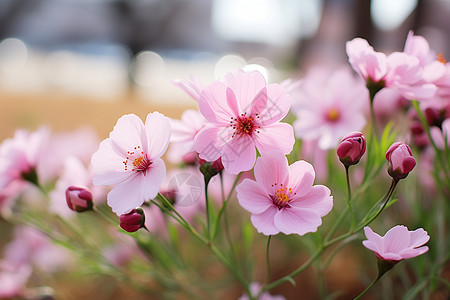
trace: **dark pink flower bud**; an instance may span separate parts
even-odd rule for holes
[[[337,154],[341,162],[346,166],[357,164],[366,151],[366,140],[362,133],[358,132],[353,132],[342,139],[337,149]]]
[[[92,210],[93,206],[92,197],[92,193],[88,190],[85,188],[73,186],[70,186],[66,191],[66,198],[67,204],[70,209],[75,211],[78,212],[83,212],[88,210]]]
[[[416,162],[412,155],[412,152],[409,146],[405,144],[400,142],[395,142],[397,143],[392,144],[390,148],[386,151],[386,159],[389,161],[390,165],[388,169],[388,174],[397,180],[405,178],[408,174],[412,171],[416,164]]]
[[[138,230],[143,227],[144,227],[145,220],[145,216],[143,211],[142,208],[136,208],[129,212],[130,213],[123,214],[119,217],[120,225],[121,228],[128,232],[134,232]]]

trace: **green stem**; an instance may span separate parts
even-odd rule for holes
[[[361,298],[374,284],[378,281],[380,277],[378,276],[377,276],[366,289],[362,292],[356,297],[355,296],[354,300],[357,300]]]
[[[351,196],[352,198],[351,189],[349,173],[349,166],[346,165],[345,168],[346,173],[347,189],[348,196],[347,197],[347,205],[350,212],[352,216],[352,223],[351,228],[353,229],[355,225],[356,219],[355,220],[355,215],[352,208],[351,203]]]
[[[270,258],[269,254],[270,244],[272,236],[273,235],[269,235],[268,237],[266,251],[266,281],[265,279],[266,284],[267,284],[270,278]]]

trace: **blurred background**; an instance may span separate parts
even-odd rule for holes
[[[35,128],[42,124],[50,125],[54,130],[75,128],[84,125],[92,125],[102,137],[107,135],[118,117],[125,113],[133,113],[143,116],[155,108],[172,117],[178,117],[184,108],[197,106],[195,102],[170,81],[175,78],[188,79],[192,73],[205,85],[228,72],[247,65],[262,70],[270,82],[278,82],[291,76],[295,77],[312,65],[321,64],[338,66],[346,63],[345,42],[357,36],[364,37],[379,51],[402,50],[407,33],[411,29],[427,38],[432,48],[450,58],[450,0],[191,0],[0,0],[0,96],[2,108],[0,112],[0,140],[11,135],[16,127]]]

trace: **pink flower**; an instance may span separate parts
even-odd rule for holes
[[[321,185],[313,185],[315,174],[313,167],[305,161],[298,161],[289,166],[286,157],[278,151],[263,154],[257,160],[254,170],[256,182],[246,178],[236,189],[239,202],[242,207],[251,213],[251,220],[257,231],[267,235],[272,235],[281,232],[285,234],[296,234],[303,235],[309,232],[315,232],[322,222],[321,218],[329,212],[333,205],[333,199],[328,188]]]
[[[49,129],[42,127],[37,132],[31,132],[24,130],[17,130],[13,138],[6,139],[0,146],[0,190],[4,189],[11,183],[15,181],[26,181],[36,183],[37,177],[37,167],[44,151],[49,137]]]
[[[392,144],[390,148],[386,151],[386,158],[390,164],[388,171],[389,175],[393,177],[393,178],[397,180],[405,178],[411,172],[417,163],[412,155],[412,152],[409,146],[405,144],[400,142],[395,142],[397,143]]]
[[[346,43],[346,49],[350,64],[353,68],[365,81],[370,91],[374,94],[384,87],[392,87],[404,97],[409,100],[413,99],[418,100],[427,99],[433,97],[436,92],[436,86],[430,82],[433,72],[441,72],[439,67],[435,64],[428,66],[421,64],[421,59],[417,56],[422,50],[417,49],[422,45],[414,46],[418,43],[411,41],[405,46],[406,52],[395,52],[387,56],[383,53],[377,52],[370,46],[366,40],[360,38],[356,38]]]
[[[284,300],[287,299],[283,296],[279,295],[273,296],[268,292],[263,292],[258,299],[259,300]],[[256,297],[260,291],[261,290],[261,286],[259,283],[255,282],[254,282],[250,284],[249,288],[251,293],[253,297]],[[245,294],[241,296],[238,300],[249,300],[249,296],[246,294]]]
[[[193,110],[187,110],[182,113],[181,120],[169,119],[171,124],[172,132],[170,142],[170,147],[168,153],[168,159],[173,163],[179,163],[183,161],[189,154],[194,152],[194,139],[196,135],[205,125],[206,121],[199,111]]]
[[[407,227],[401,225],[397,225],[389,230],[384,237],[382,237],[375,233],[368,226],[364,227],[364,230],[367,240],[362,242],[365,247],[375,252],[375,254],[378,259],[396,262],[421,255],[428,251],[428,247],[423,245],[429,241],[430,237],[424,229],[420,228],[414,231],[408,231]]]
[[[294,99],[293,110],[298,119],[293,124],[296,136],[305,140],[312,140],[319,139],[319,147],[322,149],[330,149],[336,147],[342,137],[349,132],[361,130],[366,123],[364,112],[365,107],[369,104],[367,90],[361,80],[355,79],[349,69],[342,69],[331,74],[318,76],[317,73],[310,72],[310,77],[305,78],[298,93]]]
[[[354,38],[354,39],[346,43],[346,51],[349,58],[349,62],[353,68],[366,82],[370,82],[377,83],[383,80],[387,72],[387,59],[385,53],[376,52],[369,44],[365,39],[359,38]]]
[[[200,111],[209,123],[195,136],[194,148],[199,154],[201,158],[210,161],[214,161],[221,157],[225,170],[233,174],[251,169],[255,163],[256,155],[255,146],[261,154],[278,148],[285,154],[289,153],[292,149],[295,141],[291,125],[279,122],[288,113],[290,106],[290,99],[282,87],[277,84],[266,85],[264,77],[258,72],[239,72],[227,79],[227,83],[216,81],[204,88],[199,101]]]
[[[343,164],[346,166],[357,164],[365,152],[366,150],[366,140],[362,133],[358,132],[353,132],[342,139],[337,149],[337,154]]]
[[[107,203],[118,216],[129,212],[157,195],[166,174],[166,167],[161,157],[167,149],[170,137],[170,124],[167,118],[158,112],[148,114],[145,126],[139,117],[133,114],[125,115],[120,118],[111,133],[109,138],[102,142],[98,150],[91,158],[94,174],[93,185],[106,185],[117,184],[107,195]]]
[[[17,297],[23,296],[25,289],[25,285],[31,275],[32,271],[31,267],[28,265],[22,265],[18,267],[13,267],[8,265],[8,263],[0,262],[0,299],[14,299]]]

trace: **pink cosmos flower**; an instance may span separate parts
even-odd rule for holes
[[[370,46],[366,40],[360,38],[356,38],[346,43],[346,49],[350,64],[353,68],[366,82],[369,88],[373,91],[377,91],[385,87],[391,87],[395,89],[404,97],[409,100],[413,99],[420,100],[427,99],[433,97],[436,92],[436,86],[430,82],[431,78],[429,74],[435,70],[435,67],[426,68],[421,64],[421,60],[416,56],[411,53],[416,53],[415,46],[411,46],[412,42],[408,43],[406,49],[409,52],[395,52],[387,56],[383,53],[377,52]]]
[[[7,262],[0,262],[0,299],[15,299],[15,297],[19,297],[23,296],[25,289],[26,283],[31,275],[32,271],[31,267],[28,265],[22,265],[18,267],[9,266]]]
[[[337,154],[341,162],[346,166],[357,164],[366,151],[366,140],[364,136],[361,132],[353,132],[342,139],[337,149]]]
[[[161,157],[167,149],[170,137],[170,124],[167,118],[158,112],[149,114],[144,125],[139,117],[133,114],[125,115],[119,119],[109,137],[101,143],[99,149],[91,158],[94,174],[94,185],[116,185],[107,195],[107,203],[118,216],[127,213],[156,196],[166,175],[166,167]]]
[[[168,158],[170,162],[175,163],[179,163],[183,161],[188,156],[194,152],[194,139],[196,135],[205,125],[206,121],[200,112],[193,110],[187,110],[182,113],[181,120],[169,119],[171,124],[172,132],[168,154]]]
[[[366,226],[364,230],[367,240],[362,242],[365,247],[375,252],[376,257],[381,260],[386,260],[396,262],[421,255],[428,251],[428,247],[423,245],[429,241],[430,237],[424,229],[420,228],[414,231],[408,231],[407,227],[402,225],[398,225],[390,229],[383,237],[382,237],[372,231],[372,229]]]
[[[227,79],[227,83],[216,81],[204,88],[199,101],[200,111],[209,123],[195,136],[194,149],[199,153],[200,158],[210,161],[214,161],[221,157],[225,169],[230,173],[234,174],[251,169],[255,163],[256,155],[255,146],[261,154],[278,148],[285,154],[290,152],[295,141],[292,128],[290,124],[278,122],[288,113],[290,106],[290,98],[279,84],[266,84],[264,76],[257,71],[252,72],[239,72]]]
[[[309,232],[315,232],[322,222],[321,218],[329,213],[333,205],[333,199],[328,188],[321,185],[313,185],[315,174],[313,167],[305,161],[298,161],[289,166],[286,157],[279,151],[262,154],[257,160],[254,170],[256,181],[245,179],[236,189],[239,202],[242,207],[251,213],[251,220],[257,231],[267,235],[272,235],[281,232],[285,234],[296,234],[303,235]]]
[[[349,70],[346,68],[328,74],[314,70],[303,81],[301,87],[296,94],[292,108],[297,118],[293,125],[295,130],[295,135],[299,138],[306,140],[312,140],[319,139],[319,147],[322,149],[330,149],[336,147],[342,137],[349,132],[362,130],[366,122],[364,114],[365,107],[369,104],[369,96],[366,88],[361,80],[354,77]]]

